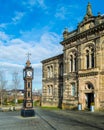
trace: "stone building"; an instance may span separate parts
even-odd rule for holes
[[[42,99],[42,106],[54,106],[61,107],[62,103],[63,93],[63,54],[60,54],[60,55],[47,59],[42,61],[43,65],[43,84]]]
[[[53,105],[54,106],[62,106],[63,110],[65,108],[71,109],[76,108],[80,103],[82,107],[82,110],[86,109],[90,109],[92,103],[95,107],[95,109],[104,109],[104,16],[99,13],[98,14],[97,16],[93,16],[91,6],[89,2],[88,4],[86,13],[82,21],[78,24],[77,29],[69,33],[67,28],[63,33],[63,42],[62,40],[61,44],[63,47],[63,55],[56,56],[42,61],[43,67],[43,86],[42,101],[42,105],[45,106]]]

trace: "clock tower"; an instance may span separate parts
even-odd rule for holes
[[[26,117],[30,117],[35,115],[35,112],[33,108],[33,104],[32,93],[32,87],[33,73],[34,75],[33,69],[30,62],[29,57],[29,53],[28,56],[28,60],[27,60],[25,68],[24,67],[23,72],[24,86],[24,93],[23,108],[21,110],[21,116]]]

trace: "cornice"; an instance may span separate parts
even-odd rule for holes
[[[63,81],[63,77],[59,77],[61,76],[57,77],[49,78],[42,79],[43,82],[50,82],[59,81]]]
[[[63,54],[59,54],[61,55],[57,55],[53,57],[46,59],[42,61],[40,62],[43,63],[43,64],[54,60],[59,59],[63,57]]]
[[[101,71],[100,74],[103,75],[104,75],[104,71]]]
[[[87,37],[87,35],[99,33],[97,32],[104,30],[104,22],[100,24],[95,26],[95,27],[89,29],[83,32],[78,33],[80,32],[76,33],[77,34],[73,36],[66,39],[61,42],[59,43],[63,45],[66,44],[70,44],[68,43],[73,42],[79,40],[81,38]]]
[[[91,76],[98,75],[98,72],[86,72],[88,73],[84,73],[78,74],[78,77],[86,77]]]

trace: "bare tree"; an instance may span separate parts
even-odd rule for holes
[[[5,94],[2,94],[6,91],[6,87],[7,81],[5,80],[5,76],[4,71],[1,71],[0,69],[0,95],[1,103],[1,107],[2,109],[3,99],[3,95]]]
[[[12,76],[13,82],[14,95],[14,101],[16,106],[17,100],[17,89],[18,89],[20,84],[20,80],[19,75],[17,71],[15,71]]]

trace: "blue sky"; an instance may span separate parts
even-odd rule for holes
[[[12,85],[12,75],[14,71],[18,71],[20,78],[21,83],[20,88],[23,88],[22,70],[24,68],[27,57],[26,58],[26,53],[30,52],[32,54],[30,59],[33,67],[35,71],[34,75],[33,88],[40,89],[42,86],[42,78],[41,61],[46,58],[62,53],[62,47],[59,43],[63,40],[62,33],[63,32],[65,27],[68,27],[69,32],[70,31],[75,30],[79,22],[81,22],[86,12],[86,7],[89,1],[91,3],[93,15],[95,15],[96,16],[99,11],[103,16],[104,12],[104,0],[89,0],[91,1],[85,0],[0,0],[0,70],[4,71],[4,72],[6,76],[6,80],[8,80],[7,86],[10,88]]]

